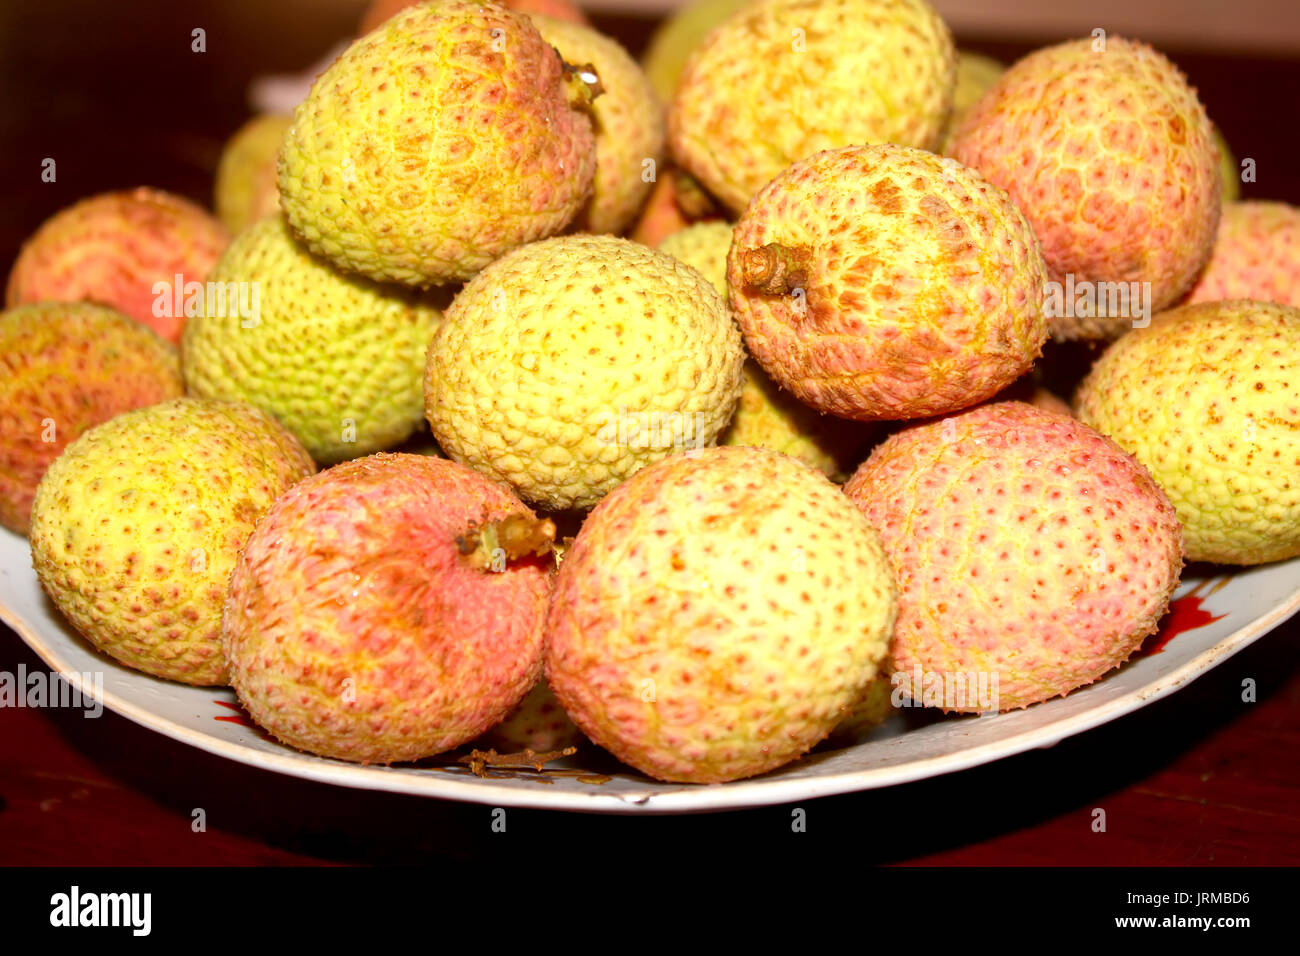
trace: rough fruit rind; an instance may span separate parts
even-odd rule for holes
[[[1205,268],[1199,275],[1184,304],[1239,299],[1252,299],[1300,307],[1300,208],[1280,202],[1242,201],[1225,204],[1212,254]]]
[[[386,763],[420,759],[468,742],[497,723],[527,694],[540,676],[543,627],[551,580],[550,557],[507,562],[499,571],[471,566],[456,541],[478,524],[533,514],[508,490],[462,465],[428,456],[380,454],[342,464],[297,485],[277,501],[250,538],[231,577],[222,628],[224,646],[231,662],[231,682],[253,719],[285,743],[303,750],[345,760]]]
[[[233,236],[261,219],[279,211],[278,175],[277,161],[281,143],[291,123],[291,117],[283,114],[261,114],[250,119],[234,133],[223,148],[216,174],[214,190],[214,206],[217,216]]]
[[[1143,466],[1112,441],[1074,419],[1017,402],[991,403],[898,431],[877,447],[844,488],[880,532],[900,589],[899,608],[889,663],[905,696],[923,703],[926,684],[939,686],[944,709],[968,712],[1022,708],[1091,683],[1127,659],[1157,627],[1179,578],[1183,558],[1178,520],[1167,498]],[[983,674],[994,701],[946,696],[961,675],[971,688]]]
[[[389,448],[410,436],[423,421],[423,377],[428,342],[442,315],[429,296],[341,273],[294,240],[279,215],[258,222],[235,238],[212,272],[212,282],[258,288],[257,311],[251,318],[230,307],[191,317],[182,336],[185,378],[195,397],[246,401],[273,415],[300,440],[318,463],[332,463]]]
[[[1075,397],[1079,418],[1109,436],[1141,460],[1169,496],[1183,524],[1188,560],[1253,565],[1300,555],[1300,398],[1295,387],[1300,374],[1300,309],[1258,301],[1232,300],[1181,307],[1158,315],[1149,327],[1132,331],[1112,344],[1096,363]]]
[[[265,413],[246,404],[178,398],[117,416],[83,434],[49,467],[36,492],[30,531],[33,565],[40,583],[62,613],[91,643],[129,666],[160,677],[197,685],[226,684],[229,674],[220,641],[221,611],[231,570],[250,532],[278,495],[316,469],[296,439]]]
[[[729,17],[696,48],[684,69],[669,114],[669,137],[673,158],[736,214],[757,191],[789,165],[821,151],[858,143],[890,142],[936,150],[952,104],[956,68],[955,49],[947,27],[926,0],[760,0]]]
[[[824,413],[863,421],[920,418],[966,407],[993,395],[1029,369],[1048,336],[1042,296],[1047,273],[1033,231],[1006,194],[961,164],[918,149],[889,144],[824,151],[789,168],[759,192],[736,224],[728,260],[728,297],[750,353],[773,379],[804,403]]]
[[[492,260],[516,246],[559,232],[573,219],[589,196],[596,165],[592,125],[577,78],[566,77],[561,59],[526,17],[489,2],[439,0],[407,9],[353,43],[318,79],[306,101],[298,107],[281,151],[279,177],[282,207],[295,234],[341,269],[373,278],[424,287],[467,279]]]
[[[711,444],[730,419],[739,393],[743,352],[740,336],[721,297],[699,273],[670,256],[630,241],[606,236],[573,235],[533,243],[497,260],[463,288],[447,311],[430,345],[426,381],[426,414],[439,445],[452,458],[510,484],[525,499],[549,510],[588,508],[636,470],[684,448]]]
[[[860,697],[884,656],[895,613],[895,589],[879,538],[858,510],[824,476],[791,458],[765,449],[713,448],[667,459],[638,473],[606,497],[588,517],[560,567],[547,624],[546,677],[565,710],[589,738],[657,780],[720,782],[765,772],[798,757],[827,735]]]
[[[177,349],[145,326],[114,310],[85,303],[36,303],[0,313],[0,525],[26,535],[34,492],[47,467],[66,447],[89,428],[124,412],[185,394]]]

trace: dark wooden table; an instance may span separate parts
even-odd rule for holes
[[[414,863],[487,856],[536,861],[544,854],[665,853],[691,846],[731,860],[817,847],[860,863],[981,864],[1298,864],[1300,854],[1300,621],[1293,620],[1177,693],[1132,715],[1057,745],[939,779],[806,803],[807,833],[791,834],[789,806],[693,817],[615,818],[510,810],[507,834],[493,833],[489,808],[331,787],[267,773],[204,754],[108,713],[91,721],[70,710],[0,709],[0,865]],[[60,207],[102,190],[149,184],[210,202],[211,178],[222,141],[246,118],[245,89],[255,74],[300,70],[350,30],[361,4],[315,0],[253,3],[151,0],[108,5],[95,0],[0,5],[0,181],[4,187],[0,261],[7,270],[23,238]],[[1260,178],[1245,195],[1300,203],[1300,128],[1291,122],[1290,91],[1300,85],[1300,63],[1172,49],[1239,155],[1256,158]],[[0,672],[43,666],[10,630],[0,627]],[[636,52],[648,32],[641,21],[606,17],[597,22]],[[1010,60],[1030,47],[966,38],[967,44]],[[48,156],[58,161],[57,183],[40,182],[41,162]],[[1258,681],[1258,702],[1240,701],[1244,677]],[[191,51],[193,29],[206,30],[206,53]],[[1091,829],[1096,808],[1106,810],[1106,833]],[[206,832],[192,831],[194,809],[205,810]]]

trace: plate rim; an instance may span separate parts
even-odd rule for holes
[[[105,707],[143,727],[199,750],[259,769],[336,786],[503,807],[609,814],[666,814],[746,809],[894,786],[969,769],[1037,748],[1045,748],[1142,708],[1183,687],[1270,632],[1300,611],[1299,587],[1285,601],[1237,629],[1178,668],[1148,684],[1045,727],[1032,728],[954,753],[922,758],[899,765],[837,772],[819,777],[755,777],[722,784],[681,784],[671,790],[581,793],[509,786],[416,767],[391,769],[383,765],[352,764],[299,751],[269,753],[187,727],[105,689],[100,700]],[[0,617],[44,663],[90,697],[97,699],[80,677],[25,619],[0,599]],[[86,642],[92,651],[104,656],[106,666],[126,667]]]

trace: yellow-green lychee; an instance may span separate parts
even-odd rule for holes
[[[711,444],[731,417],[739,391],[744,348],[724,301],[701,274],[672,257],[629,240],[605,236],[572,235],[531,244],[502,257],[469,282],[451,304],[429,347],[425,409],[435,438],[446,454],[514,487],[523,498],[549,510],[588,508],[637,470],[676,451]]]
[[[1007,192],[1033,225],[1053,280],[1071,288],[1082,283],[1115,283],[1127,294],[1114,308],[1053,309],[1052,334],[1058,338],[1113,338],[1182,298],[1209,257],[1220,212],[1221,183],[1210,121],[1194,89],[1174,64],[1148,45],[1118,37],[1074,40],[1036,51],[1012,65],[968,113],[954,134],[952,156]],[[1132,291],[1139,293],[1141,305],[1132,305]]]
[[[665,135],[662,113],[651,86],[638,64],[618,42],[582,24],[535,14],[531,18],[543,38],[557,49],[566,63],[593,68],[602,90],[592,104],[596,159],[596,170],[590,199],[574,221],[575,228],[592,233],[621,234],[634,219],[648,195],[664,157]]]
[[[966,407],[990,397],[1029,370],[1047,337],[1044,297],[1046,270],[1032,229],[1005,193],[957,162],[916,148],[885,144],[830,149],[792,166],[760,191],[735,226],[728,264],[730,302],[750,353],[777,383],[817,411],[861,421],[922,418]]]
[[[70,623],[97,648],[131,667],[161,677],[196,685],[226,684],[229,672],[220,641],[222,607],[230,574],[250,532],[278,496],[316,469],[298,441],[267,414],[246,404],[179,398],[124,413],[82,434],[52,463],[36,490],[29,533],[33,566],[43,588]]]
[[[1228,203],[1234,202],[1240,199],[1242,170],[1238,166],[1237,161],[1226,139],[1217,125],[1212,124],[1212,134],[1219,158],[1219,171],[1223,187],[1222,200],[1225,210]]]
[[[711,31],[737,11],[753,2],[753,0],[688,0],[661,21],[650,38],[641,62],[660,101],[664,104],[670,103],[689,56]]]
[[[956,66],[955,48],[946,25],[926,0],[759,0],[725,20],[695,49],[683,73],[669,112],[669,137],[673,157],[734,213],[742,212],[751,197],[785,168],[820,151],[854,144],[890,142],[936,150],[952,105]]]
[[[562,231],[579,212],[590,195],[595,168],[595,147],[589,110],[592,92],[577,72],[569,70],[527,17],[491,2],[436,0],[409,8],[354,42],[318,79],[297,111],[280,153],[279,182],[282,208],[295,234],[341,269],[373,278],[424,287],[464,280],[513,247]]]
[[[233,236],[259,220],[278,211],[279,203],[277,160],[281,144],[291,123],[291,116],[267,113],[252,117],[232,135],[223,148],[217,168],[214,190],[214,206],[217,216]]]
[[[443,459],[416,455],[379,454],[341,464],[299,483],[280,497],[252,533],[233,571],[222,622],[223,645],[231,663],[231,682],[252,718],[283,742],[316,754],[371,764],[415,760],[459,746],[499,723],[536,683],[540,674],[544,622],[552,579],[549,539],[544,533],[536,547],[500,547],[496,533],[509,526],[553,532],[504,487],[465,467]]]
[[[729,781],[769,771],[799,757],[827,735],[858,702],[885,656],[895,616],[895,586],[878,535],[842,492],[819,473],[789,457],[766,449],[718,447],[671,457],[637,473],[607,496],[587,518],[560,567],[546,628],[545,676],[569,716],[589,738],[625,762],[656,779],[704,783]]]
[[[1168,494],[1182,522],[1189,560],[1251,565],[1300,556],[1300,395],[1295,388],[1300,371],[1300,308],[1256,301],[1228,300],[1181,307],[1158,315],[1149,326],[1130,332],[1108,347],[1080,387],[1074,403],[1080,419],[1111,437],[1144,464]]]
[[[495,749],[500,753],[515,753],[530,749],[535,753],[553,752],[582,743],[585,739],[580,731],[567,715],[544,678],[538,682],[524,699],[498,724],[478,739],[477,746]]]
[[[866,426],[819,413],[782,391],[752,359],[744,364],[742,390],[733,419],[719,438],[718,444],[762,446],[788,454],[821,471],[834,480],[844,480],[859,463],[871,433]],[[695,268],[726,297],[726,260],[732,237],[732,225],[722,222],[692,224],[665,239],[658,248]]]
[[[226,290],[225,301],[188,319],[183,340],[183,363],[188,389],[196,397],[246,401],[273,415],[301,441],[317,462],[331,463],[389,448],[410,436],[423,422],[423,374],[428,343],[442,315],[430,295],[342,273],[295,241],[279,215],[260,221],[235,238],[212,272],[211,283]],[[245,289],[256,292],[237,308],[231,304]]]
[[[0,525],[26,535],[35,488],[51,462],[84,431],[121,413],[185,394],[177,349],[140,323],[114,310],[86,303],[46,303],[18,307],[0,314]]]
[[[949,154],[952,134],[966,114],[974,105],[996,82],[1005,71],[1006,65],[991,57],[968,50],[957,50],[956,84],[954,90],[953,108],[946,126],[943,153]]]
[[[1233,299],[1253,299],[1300,307],[1300,208],[1280,202],[1254,201],[1239,201],[1225,204],[1212,254],[1205,268],[1199,275],[1184,304]]]

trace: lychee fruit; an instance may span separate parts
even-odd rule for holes
[[[1184,304],[1235,299],[1253,299],[1300,307],[1300,208],[1279,202],[1243,201],[1225,204],[1212,255],[1203,272],[1199,275]]]
[[[890,144],[833,149],[796,164],[763,188],[736,224],[728,264],[730,302],[750,353],[773,379],[804,403],[824,413],[865,421],[926,417],[965,407],[990,397],[1029,369],[1048,335],[1043,306],[1045,268],[1032,229],[1005,193],[958,163],[918,149]]]
[[[196,685],[226,684],[228,671],[220,640],[222,606],[232,567],[250,532],[278,495],[316,469],[302,446],[271,417],[247,404],[179,398],[124,413],[85,432],[52,463],[37,488],[29,532],[33,565],[42,587],[71,624],[96,647],[129,666],[153,675]]]
[[[1222,200],[1224,213],[1227,209],[1227,204],[1239,200],[1241,193],[1242,171],[1226,139],[1219,128],[1212,123],[1212,135],[1218,151],[1219,169],[1222,185]]]
[[[881,443],[844,488],[881,534],[899,586],[899,612],[889,659],[894,681],[908,699],[958,712],[1007,711],[1063,695],[1092,682],[1126,660],[1157,627],[1179,578],[1183,558],[1178,520],[1166,496],[1141,464],[1111,441],[1075,419],[1015,402],[999,402],[906,427]]]
[[[659,169],[653,185],[628,233],[628,238],[654,248],[658,247],[664,239],[711,213],[711,209],[701,209],[691,201],[692,197],[708,199],[694,179],[676,167]]]
[[[491,2],[438,0],[405,10],[353,43],[318,79],[297,111],[280,153],[279,185],[283,211],[296,235],[339,268],[375,279],[425,287],[467,279],[489,262],[517,246],[559,232],[579,213],[590,195],[595,169],[595,147],[589,111],[592,92],[578,71],[569,70],[527,17]]]
[[[946,128],[944,154],[949,152],[951,134],[974,105],[997,81],[1005,71],[1006,67],[1003,63],[991,57],[968,50],[957,50],[956,84],[954,89],[953,106]]]
[[[212,216],[188,200],[157,190],[141,188],[95,196],[58,212],[25,242],[9,276],[7,295],[8,306],[44,301],[91,302],[111,307],[147,325],[170,342],[178,343],[186,314],[174,307],[179,285],[204,281],[229,239],[226,229]]]
[[[279,203],[277,159],[281,144],[291,123],[291,116],[269,113],[255,116],[240,127],[223,148],[216,172],[214,195],[214,206],[217,216],[233,236],[257,221],[279,211]]]
[[[318,463],[331,463],[387,449],[409,437],[424,421],[423,380],[427,345],[442,315],[430,295],[341,273],[294,240],[279,215],[263,219],[235,238],[212,272],[212,283],[228,291],[225,302],[188,319],[183,340],[184,371],[190,393],[198,397],[246,401],[270,413],[296,435]],[[256,301],[231,303],[241,289],[257,289]]]
[[[1149,307],[1141,320],[1181,299],[1209,257],[1220,210],[1221,183],[1210,121],[1194,90],[1174,64],[1150,46],[1118,37],[1100,37],[1067,42],[1034,52],[1011,66],[991,90],[971,109],[953,136],[952,156],[1007,192],[1033,225],[1053,280],[1059,283],[1149,283]],[[1058,338],[1112,338],[1132,327],[1137,311],[1130,303],[1124,308],[1054,310],[1051,333]]]
[[[21,306],[0,314],[0,525],[26,535],[34,492],[47,468],[66,446],[89,428],[127,411],[184,395],[177,349],[137,321],[108,308],[82,303],[43,303]]]
[[[946,25],[926,0],[759,0],[725,20],[694,51],[683,72],[669,112],[669,139],[673,157],[734,213],[740,213],[753,195],[790,165],[824,150],[855,144],[888,142],[937,150],[952,105],[956,67],[955,49]]]
[[[710,32],[736,12],[755,0],[688,0],[662,20],[651,35],[641,61],[644,70],[661,102],[666,105],[671,102],[681,75],[690,56]]]
[[[877,534],[847,498],[821,474],[785,455],[758,448],[711,448],[669,458],[639,472],[608,495],[589,515],[560,567],[547,624],[545,674],[563,708],[588,737],[626,763],[659,780],[720,783],[765,772],[794,760],[824,738],[860,698],[884,657],[895,614],[895,588]]]
[[[468,283],[455,298],[429,345],[425,410],[435,438],[448,456],[512,485],[523,498],[547,510],[586,509],[635,471],[676,451],[711,444],[730,419],[739,393],[743,347],[726,305],[704,276],[670,256],[631,241],[605,236],[572,235],[530,244],[497,260]]]
[[[1180,307],[1157,316],[1149,327],[1134,330],[1113,343],[1096,363],[1075,397],[1078,416],[1140,459],[1168,495],[1183,524],[1189,560],[1251,565],[1300,556],[1300,394],[1295,386],[1300,375],[1300,309],[1259,301],[1230,300]]]
[[[480,738],[477,746],[494,749],[501,753],[515,753],[530,750],[537,754],[558,751],[581,743],[586,739],[567,715],[545,680],[539,680],[525,698],[498,724]]]
[[[591,105],[595,138],[596,170],[590,199],[575,220],[575,228],[585,232],[620,234],[632,223],[648,194],[664,157],[665,135],[662,112],[650,83],[634,59],[618,42],[584,25],[536,14],[531,18],[544,40],[554,46],[566,63],[593,69],[602,90]]]
[[[760,446],[788,454],[821,471],[834,480],[843,481],[860,461],[871,434],[870,429],[862,424],[820,414],[781,390],[754,361],[750,360],[744,364],[742,388],[735,415],[718,440],[718,444]],[[722,221],[693,224],[665,239],[659,248],[698,270],[726,298],[726,262],[732,236],[732,226]]]
[[[512,493],[470,469],[437,457],[381,454],[341,464],[295,486],[277,501],[252,534],[232,574],[223,621],[223,644],[231,662],[231,682],[252,718],[285,744],[320,755],[365,763],[410,762],[467,743],[503,719],[540,677],[543,627],[551,580],[548,537],[541,541],[539,558],[531,541],[517,547],[510,529],[546,530]]]

